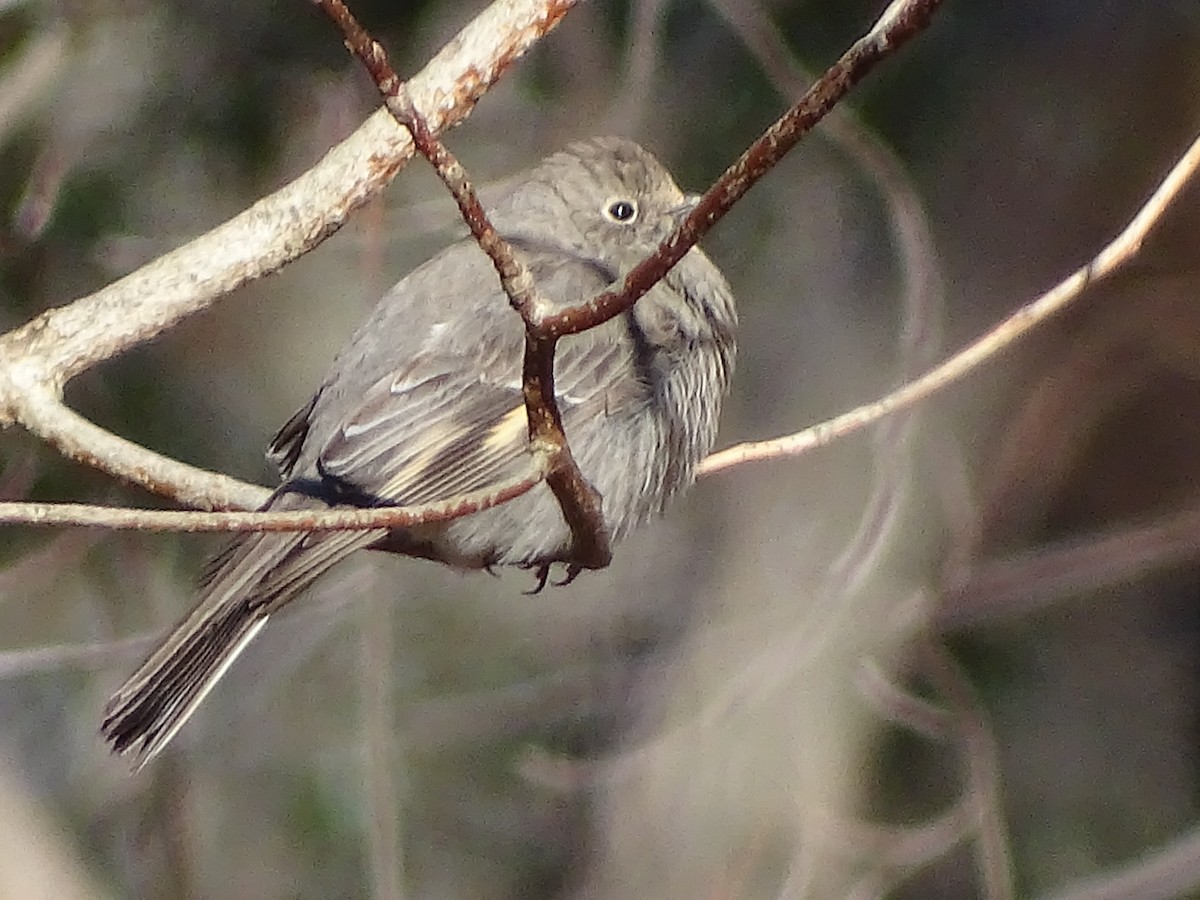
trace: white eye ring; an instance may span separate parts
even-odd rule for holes
[[[608,200],[602,210],[604,216],[609,220],[617,224],[628,225],[636,221],[639,211],[636,201],[621,197]]]

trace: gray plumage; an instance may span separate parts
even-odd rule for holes
[[[490,487],[525,470],[529,448],[521,388],[523,325],[508,304],[491,263],[471,240],[449,247],[394,285],[350,339],[311,401],[284,425],[269,449],[284,482],[264,507],[277,510],[342,505],[423,504]],[[581,471],[602,495],[604,517],[614,542],[657,513],[693,479],[695,466],[710,450],[734,363],[736,315],[732,293],[717,268],[695,248],[629,312],[558,344],[555,387],[567,437]],[[511,502],[451,522],[391,531],[241,534],[211,563],[194,608],[108,702],[102,732],[116,752],[134,752],[138,767],[162,749],[269,616],[353,550],[372,546],[468,568],[571,564],[571,536],[550,489],[542,484]],[[691,203],[652,155],[626,139],[602,138],[572,145],[517,179],[488,215],[530,269],[541,296],[559,307],[583,302],[615,283],[670,233]]]

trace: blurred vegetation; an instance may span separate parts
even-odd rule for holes
[[[0,896],[279,897],[380,896],[381,869],[395,865],[412,897],[776,897],[808,865],[807,897],[841,897],[874,884],[896,899],[982,896],[969,842],[896,863],[846,822],[917,826],[945,811],[963,791],[963,748],[886,721],[855,680],[867,658],[931,703],[947,703],[912,648],[922,629],[903,613],[921,591],[935,622],[941,591],[997,559],[1046,552],[1194,508],[1200,502],[1199,192],[1193,187],[1132,269],[923,411],[916,436],[895,448],[906,467],[885,545],[851,584],[828,585],[827,574],[861,518],[876,460],[869,435],[800,458],[705,480],[668,519],[621,546],[612,569],[530,598],[527,577],[461,576],[424,563],[366,556],[333,574],[240,662],[162,763],[132,778],[95,737],[103,701],[146,648],[120,639],[153,635],[186,608],[193,577],[216,538],[5,530],[0,563],[0,873]],[[374,91],[311,4],[51,2],[0,2],[0,101],[16,90],[11,75],[32,47],[46,68],[18,116],[0,120],[0,327],[93,290],[218,223],[302,171],[376,107]],[[1003,4],[961,0],[852,96],[853,114],[898,155],[926,205],[945,291],[941,351],[957,347],[1088,259],[1130,216],[1200,123],[1200,15],[1193,0],[1024,0]],[[1110,579],[1081,573],[1076,588],[942,634],[970,677],[995,742],[1019,896],[1037,896],[1150,851],[1200,820],[1198,552],[1186,561]],[[342,340],[382,289],[458,233],[450,205],[422,165],[411,164],[377,206],[303,260],[70,385],[71,404],[104,427],[195,464],[269,484],[261,447],[316,383]],[[721,443],[787,432],[878,394],[895,382],[902,269],[878,182],[834,141],[809,138],[704,243],[733,282],[743,315],[741,360]],[[768,72],[706,0],[667,2],[653,38],[654,79],[640,103],[626,77],[638,16],[629,2],[584,3],[447,138],[480,182],[499,180],[575,137],[615,129],[645,142],[692,188],[703,187],[786,106]],[[13,431],[0,434],[0,497],[136,504],[154,503]],[[764,0],[761,5],[799,61],[818,71],[867,28],[883,2]],[[353,3],[403,73],[415,72],[483,2]],[[398,799],[380,805],[366,758],[365,697],[382,677],[396,723],[387,753]],[[364,651],[371,599],[385,602],[394,654],[382,664]],[[380,813],[397,823],[397,845],[382,863],[370,848]],[[1031,574],[1015,593],[1041,597]]]

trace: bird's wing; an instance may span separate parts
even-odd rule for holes
[[[393,378],[373,384],[323,449],[318,462],[320,473],[370,497],[400,505],[429,503],[488,488],[520,473],[528,455],[528,426],[520,379],[520,345],[496,371],[500,378],[479,374],[478,360],[461,360],[462,368],[419,366],[420,379]],[[568,437],[588,420],[624,405],[637,390],[631,390],[630,345],[627,341],[598,341],[586,338],[564,339],[556,358],[556,393]]]
[[[521,387],[523,328],[498,287],[470,303],[448,302],[417,340],[410,334],[406,343],[417,350],[359,389],[343,391],[324,408],[321,397],[288,424],[274,448],[283,459],[315,459],[316,474],[374,500],[403,505],[433,502],[488,488],[521,472],[528,453],[527,422]],[[632,318],[625,315],[595,330],[561,340],[556,355],[556,392],[568,437],[604,414],[618,411],[646,395],[645,379],[638,374],[643,354]],[[581,302],[608,286],[614,276],[593,263],[543,249],[525,248],[524,257],[542,294],[559,303]],[[321,445],[296,449],[295,444],[311,439],[308,422],[337,412],[338,427],[311,428]],[[400,327],[405,298],[398,297],[383,327]]]

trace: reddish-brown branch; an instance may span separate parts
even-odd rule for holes
[[[526,331],[523,371],[523,394],[527,412],[531,448],[544,454],[549,462],[546,479],[555,496],[573,536],[573,559],[585,568],[602,568],[611,561],[611,547],[602,508],[602,498],[575,464],[563,427],[554,389],[554,364],[557,336],[548,335],[544,326],[549,306],[540,298],[526,266],[518,259],[509,243],[493,227],[460,162],[430,129],[403,82],[393,70],[381,45],[368,35],[341,0],[314,0],[341,29],[346,45],[369,72],[393,117],[411,133],[416,150],[429,161],[454,199],[472,235],[491,260],[512,306],[522,316]]]

